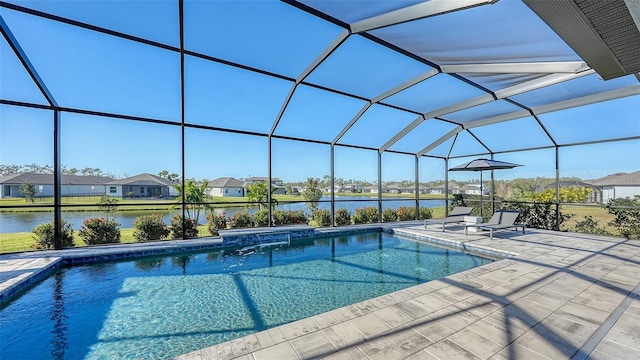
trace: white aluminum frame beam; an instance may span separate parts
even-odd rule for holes
[[[406,89],[428,79],[440,73],[437,69],[432,69],[419,75],[414,78],[409,80],[404,83],[399,85],[392,89],[370,100],[373,104],[381,101]]]
[[[318,55],[304,71],[297,77],[290,90],[271,128],[268,135],[273,136],[286,109],[295,92],[298,85],[307,77],[347,39],[350,35],[349,30],[343,30],[323,51],[322,53]]]
[[[420,124],[423,121],[432,118],[467,109],[476,106],[485,104],[495,100],[491,94],[487,94],[474,98],[470,99],[445,107],[429,112],[423,114],[423,117],[418,118],[411,123],[397,134],[381,147],[379,151],[385,151]],[[566,81],[593,74],[595,71],[591,69],[575,74],[552,74],[520,84],[509,87],[495,92],[496,99],[502,99],[556,84]]]
[[[447,133],[426,147],[417,153],[416,156],[419,157],[423,155],[432,150],[446,141],[453,136],[457,135],[457,134],[463,130],[462,126],[458,124],[458,126]]]
[[[570,61],[566,62],[538,62],[516,63],[498,63],[476,64],[463,64],[439,65],[443,73],[474,73],[497,74],[525,74],[529,73],[533,74],[538,73],[544,74],[545,73],[570,73],[574,74],[589,69],[588,65],[582,61]]]
[[[616,99],[640,94],[640,84],[635,86],[623,88],[577,98],[540,106],[530,109],[534,115],[538,115],[556,111],[568,109]],[[532,115],[529,111],[522,110],[515,112],[473,121],[465,124],[465,128],[469,129],[473,128],[527,117]]]
[[[410,6],[369,18],[358,21],[350,25],[351,33],[360,33],[407,22],[448,13],[462,10],[478,6],[492,4],[499,0],[433,0]]]
[[[493,101],[494,97],[490,94],[486,94],[478,97],[474,98],[458,103],[439,109],[426,113],[418,117],[412,122],[395,135],[378,150],[381,152],[385,151],[390,147],[418,126],[424,121],[445,114],[454,112]]]
[[[332,145],[335,145],[346,133],[359,119],[366,111],[370,106],[383,100],[412,86],[417,84],[438,74],[439,74],[438,69],[432,69],[414,78],[409,80],[386,92],[370,100],[370,102],[363,107],[359,112],[342,130],[336,137],[332,142]]]
[[[574,74],[571,73],[567,74],[553,74],[529,81],[500,90],[496,91],[495,94],[498,99],[501,99],[517,95],[542,88],[589,75],[594,74],[596,70],[590,69]]]

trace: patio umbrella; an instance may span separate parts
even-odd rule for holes
[[[488,159],[484,159],[476,159],[464,164],[459,165],[449,169],[449,171],[480,171],[480,193],[481,217],[483,212],[482,206],[483,204],[483,190],[482,171],[488,170],[511,169],[522,165]]]

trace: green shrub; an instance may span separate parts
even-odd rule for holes
[[[326,227],[331,226],[332,219],[331,218],[331,214],[329,210],[325,209],[317,209],[313,211],[313,218],[318,225],[318,226],[322,227]]]
[[[223,230],[227,228],[227,222],[226,213],[223,212],[217,215],[215,212],[210,212],[207,216],[208,228],[209,232],[214,236],[219,236],[219,230]]]
[[[133,225],[135,229],[133,236],[137,241],[141,242],[155,240],[160,240],[166,238],[170,232],[167,226],[162,220],[163,216],[160,214],[152,214],[150,215],[145,215],[137,217],[134,222]]]
[[[424,207],[420,207],[419,210],[419,219],[421,220],[428,219],[432,218],[432,211],[430,208]]]
[[[33,249],[51,249],[55,247],[55,242],[54,221],[52,220],[51,222],[38,225],[32,232],[35,234],[34,237],[35,242],[32,246]],[[74,232],[71,225],[63,220],[61,222],[61,232],[60,232],[62,248],[74,247]]]
[[[94,217],[94,218],[85,219],[79,231],[79,235],[84,242],[88,245],[115,243],[120,243],[121,239],[121,234],[119,228],[120,224],[115,222],[115,220],[102,217]]]
[[[507,210],[516,210],[520,211],[517,222],[525,224],[526,227],[553,230],[559,229],[560,225],[572,216],[560,213],[558,215],[558,219],[556,219],[555,203],[526,203],[515,201],[503,200],[501,208]]]
[[[397,215],[398,221],[404,221],[415,220],[415,207],[401,206],[397,209]]]
[[[349,225],[351,224],[351,216],[350,212],[346,209],[342,208],[340,208],[336,210],[335,215],[335,222],[336,226],[340,226]]]
[[[378,209],[375,207],[366,207],[357,209],[353,217],[353,224],[375,223],[379,222],[378,221]]]
[[[300,224],[306,224],[308,220],[305,215],[303,210],[274,210],[273,213],[273,221],[274,225]]]
[[[466,207],[467,205],[462,194],[454,194],[450,197],[449,206],[449,211],[453,210],[456,206]]]
[[[575,225],[574,231],[576,232],[592,234],[601,235],[610,235],[605,229],[598,227],[598,222],[590,216],[585,216],[583,221],[577,221]]]
[[[171,229],[173,239],[179,239],[183,238],[183,232],[184,234],[184,239],[193,238],[198,237],[197,220],[193,219],[187,217],[184,222],[184,230],[183,227],[183,218],[181,214],[176,214],[172,216],[170,229]]]
[[[616,227],[622,236],[629,239],[640,239],[640,195],[635,195],[633,199],[629,198],[620,198],[611,200],[607,206],[607,210],[610,214],[614,215],[614,219],[608,225]]]
[[[383,222],[393,222],[398,221],[398,216],[397,211],[391,208],[388,208],[382,211],[382,218]]]
[[[242,228],[251,226],[252,223],[251,218],[247,210],[242,210],[233,214],[229,220],[228,224],[230,228]]]
[[[290,224],[308,224],[308,219],[306,215],[304,210],[292,210],[289,215],[290,219]]]
[[[269,209],[259,210],[253,214],[253,223],[255,227],[265,227],[269,225],[269,212]]]

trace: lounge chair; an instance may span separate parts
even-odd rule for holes
[[[465,234],[468,235],[468,230],[471,226],[477,229],[488,230],[490,231],[490,239],[492,239],[494,230],[498,230],[513,229],[517,231],[519,227],[522,228],[523,235],[525,232],[525,224],[515,223],[515,222],[520,213],[519,211],[500,210],[495,212],[489,221],[485,223],[475,224],[471,224],[465,225]]]
[[[430,219],[426,219],[424,225],[426,229],[428,224],[442,224],[442,231],[445,232],[445,225],[453,223],[457,224],[463,222],[465,216],[469,216],[473,208],[471,207],[455,207],[449,214],[446,218]]]

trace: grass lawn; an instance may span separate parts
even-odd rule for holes
[[[33,250],[31,246],[35,243],[34,234],[30,232],[20,232],[18,233],[0,233],[0,253],[19,252]],[[133,234],[136,229],[130,228],[121,229],[121,243],[132,243],[136,242]],[[84,247],[86,245],[79,236],[78,231],[74,231],[74,243],[76,247]],[[206,225],[198,225],[199,236],[205,237],[211,235]]]
[[[561,205],[561,213],[572,215],[572,217],[561,225],[561,230],[573,231],[577,221],[584,221],[586,216],[590,216],[598,223],[598,227],[604,229],[612,234],[619,235],[617,228],[608,225],[608,223],[614,219],[614,216],[608,213],[606,209],[598,207],[570,205]]]

